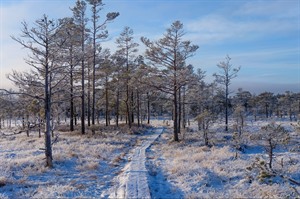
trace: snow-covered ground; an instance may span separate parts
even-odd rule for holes
[[[44,151],[39,149],[44,148],[44,138],[38,138],[37,133],[32,133],[27,138],[25,133],[14,135],[9,135],[11,130],[1,128],[0,139],[0,198],[56,198],[60,197],[65,198],[80,198],[93,197],[98,198],[106,190],[113,186],[113,180],[121,171],[127,161],[127,156],[131,149],[135,147],[143,136],[129,133],[127,127],[123,127],[119,129],[109,128],[104,128],[95,135],[88,134],[83,136],[78,132],[58,132],[58,142],[53,145],[53,149],[54,169],[49,169],[44,167]],[[145,132],[147,129],[140,129],[140,132]]]
[[[43,138],[38,138],[37,133],[32,133],[27,138],[25,133],[12,135],[12,129],[1,129],[0,134],[0,198],[87,198],[130,197],[131,185],[135,187],[142,187],[141,190],[149,190],[152,198],[197,198],[201,197],[218,198],[292,198],[299,197],[300,188],[297,184],[300,180],[300,156],[299,140],[300,132],[295,130],[289,121],[281,121],[290,136],[289,145],[282,145],[275,150],[273,168],[277,175],[262,177],[268,157],[263,146],[263,140],[254,139],[261,127],[269,123],[270,121],[247,122],[241,137],[242,152],[234,149],[235,143],[231,140],[233,124],[230,125],[230,133],[223,133],[223,123],[216,123],[211,129],[209,136],[210,147],[204,146],[203,133],[197,130],[196,124],[192,122],[188,129],[180,134],[181,142],[172,142],[172,129],[167,127],[173,122],[160,121],[152,122],[152,129],[139,129],[139,134],[133,134],[125,126],[120,128],[104,127],[94,135],[82,135],[78,132],[71,133],[61,128],[62,131],[55,132],[58,137],[58,142],[53,145],[54,169],[44,168]]]
[[[269,123],[269,121],[260,121],[258,122],[250,122],[244,129],[242,135],[243,139],[243,151],[236,151],[232,142],[225,139],[231,135],[223,132],[220,128],[221,124],[217,124],[212,128],[212,132],[218,132],[210,134],[210,140],[212,147],[204,146],[204,142],[202,136],[202,132],[197,131],[196,124],[192,124],[189,131],[180,136],[185,138],[180,143],[172,142],[172,130],[165,131],[149,150],[149,161],[148,166],[151,176],[149,180],[157,182],[150,184],[151,193],[153,198],[186,198],[274,198],[292,198],[299,197],[300,189],[300,184],[291,183],[290,179],[300,183],[300,150],[295,150],[299,145],[300,132],[294,132],[291,122],[277,122],[286,128],[291,137],[291,139],[288,145],[279,147],[275,151],[273,169],[278,175],[262,177],[263,169],[259,169],[259,164],[263,168],[269,160],[263,146],[262,140],[253,140],[252,138],[260,129],[260,127]]]

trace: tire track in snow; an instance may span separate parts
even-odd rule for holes
[[[163,128],[156,128],[150,130],[155,132],[149,136],[143,141],[142,145],[138,147],[133,150],[133,154],[130,162],[124,167],[124,171],[121,176],[118,177],[119,184],[117,188],[114,193],[110,194],[109,198],[151,198],[150,192],[148,184],[148,171],[146,168],[146,149],[150,147],[153,142],[157,139],[159,135],[163,132]]]

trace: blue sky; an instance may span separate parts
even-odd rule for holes
[[[143,36],[153,39],[161,38],[166,29],[176,20],[183,22],[186,33],[185,38],[200,46],[195,56],[188,61],[196,67],[206,71],[208,82],[212,81],[212,73],[218,72],[217,63],[223,60],[227,54],[231,57],[233,66],[242,66],[238,76],[232,83],[232,90],[237,90],[238,86],[257,94],[264,91],[281,92],[288,90],[300,93],[300,0],[219,0],[104,0],[105,5],[102,16],[111,11],[117,11],[121,14],[114,22],[108,25],[108,29],[111,39],[102,45],[115,50],[115,39],[127,25],[134,30],[136,42]],[[10,35],[20,35],[21,24],[24,20],[30,24],[35,20],[41,17],[44,13],[54,19],[71,16],[72,14],[69,8],[74,6],[76,0],[0,0],[1,4],[0,23],[0,36],[1,40],[0,55],[0,87],[9,87],[9,83],[5,78],[5,74],[14,69],[25,71],[29,69],[22,59],[27,56],[27,52],[18,44],[10,38]],[[140,55],[144,48],[141,44]]]

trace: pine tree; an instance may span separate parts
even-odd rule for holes
[[[224,86],[225,94],[225,130],[227,133],[228,129],[228,112],[229,100],[229,96],[230,92],[229,87],[231,83],[231,80],[235,78],[240,69],[240,67],[236,68],[232,68],[232,64],[230,63],[231,59],[228,55],[227,55],[225,59],[227,60],[221,62],[217,65],[220,70],[219,74],[214,73],[215,79],[216,77],[216,82]]]
[[[26,22],[23,22],[22,35],[28,41],[25,41],[19,38],[13,37],[12,38],[24,47],[30,50],[32,54],[25,62],[34,68],[28,73],[19,73],[15,71],[11,75],[7,76],[20,88],[20,93],[44,101],[45,127],[45,146],[46,166],[53,167],[52,157],[51,134],[51,115],[52,95],[58,87],[58,83],[56,83],[61,81],[55,79],[61,71],[61,68],[56,64],[60,56],[56,54],[58,45],[57,40],[57,31],[59,25],[52,20],[49,20],[45,14],[43,17],[35,22],[35,27],[29,28]],[[43,91],[43,94],[36,91]],[[27,92],[29,88],[32,92]]]
[[[118,48],[117,54],[120,56],[125,60],[125,68],[124,74],[126,89],[126,97],[125,101],[126,107],[126,114],[129,128],[131,128],[133,120],[133,107],[132,105],[133,101],[132,96],[133,98],[133,91],[130,84],[131,84],[131,75],[133,72],[134,66],[133,62],[135,58],[135,54],[137,51],[138,43],[134,42],[133,34],[133,30],[129,27],[125,27],[119,38],[116,39],[116,43]]]
[[[179,90],[185,85],[188,80],[188,70],[185,62],[189,57],[193,56],[194,52],[198,49],[198,45],[192,45],[190,41],[183,41],[183,37],[185,33],[183,29],[183,25],[180,21],[176,21],[172,23],[171,28],[168,28],[163,38],[153,42],[148,39],[144,37],[141,38],[142,42],[146,45],[147,49],[146,50],[145,57],[150,61],[150,65],[154,67],[154,73],[157,78],[152,78],[159,81],[148,83],[156,88],[162,91],[171,95],[173,100],[174,124],[174,140],[179,142],[178,134],[180,133],[179,116],[179,112],[178,108],[179,102]]]
[[[92,36],[92,45],[93,51],[92,55],[93,59],[92,68],[92,125],[96,124],[95,123],[95,113],[96,95],[95,97],[96,92],[96,88],[95,84],[96,80],[96,56],[97,48],[99,48],[99,39],[100,41],[103,39],[107,38],[108,34],[108,32],[106,29],[106,25],[107,23],[113,21],[116,17],[120,16],[118,12],[111,12],[107,14],[105,20],[102,22],[100,22],[100,18],[99,13],[103,8],[104,4],[103,5],[102,0],[85,0],[91,5],[92,17],[91,15],[92,26],[91,30]]]
[[[71,9],[73,12],[74,21],[77,26],[78,24],[79,29],[80,39],[81,50],[80,54],[81,68],[81,133],[85,135],[85,115],[86,111],[85,102],[85,71],[86,65],[85,67],[86,62],[85,49],[85,45],[87,37],[87,31],[86,27],[87,25],[88,19],[86,16],[86,5],[85,1],[83,1],[77,0],[76,5]]]

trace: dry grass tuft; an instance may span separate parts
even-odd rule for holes
[[[97,170],[99,169],[99,163],[97,162],[91,161],[87,161],[89,162],[84,162],[78,165],[76,168],[82,171],[86,171]]]
[[[9,181],[7,177],[2,177],[1,175],[0,180],[0,187],[2,187],[10,183],[9,182]]]
[[[115,166],[119,165],[123,160],[124,162],[124,157],[126,154],[125,153],[121,153],[121,154],[115,157],[111,162],[111,164]]]

